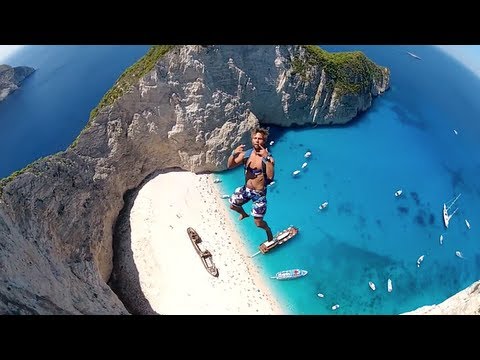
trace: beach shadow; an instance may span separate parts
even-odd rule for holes
[[[158,175],[172,171],[183,171],[176,168],[157,171],[147,176],[137,188],[126,191],[123,197],[124,201],[124,206],[120,212],[115,224],[112,243],[113,249],[113,269],[108,284],[125,306],[130,313],[136,315],[158,315],[151,306],[148,300],[143,293],[141,288],[138,271],[134,261],[131,242],[131,233],[130,214],[134,203],[139,192],[145,184]]]

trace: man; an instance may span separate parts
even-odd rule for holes
[[[249,216],[245,211],[242,206],[250,200],[252,200],[252,207],[251,214],[254,218],[256,226],[265,230],[269,241],[273,239],[272,231],[264,219],[267,210],[266,187],[273,179],[274,175],[274,160],[265,146],[268,136],[268,130],[263,128],[256,128],[252,130],[252,144],[253,148],[245,151],[245,145],[242,144],[233,150],[228,159],[227,166],[230,169],[244,163],[245,173],[245,185],[236,188],[229,200],[230,204],[230,208],[240,214],[239,221]]]

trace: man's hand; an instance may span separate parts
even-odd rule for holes
[[[242,152],[244,151],[244,149],[245,145],[243,144],[239,145],[237,148],[236,147],[232,153],[233,156],[234,154],[237,155]]]
[[[261,156],[262,157],[267,157],[269,154],[268,149],[263,147],[264,146],[259,145],[260,149],[260,150],[257,154]]]

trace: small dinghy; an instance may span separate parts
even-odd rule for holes
[[[388,292],[392,292],[393,288],[392,284],[392,280],[389,278],[387,281],[387,290]]]

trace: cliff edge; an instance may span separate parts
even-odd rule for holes
[[[18,89],[23,81],[35,71],[35,69],[25,66],[13,67],[5,64],[0,66],[0,101],[4,100],[7,96]]]

